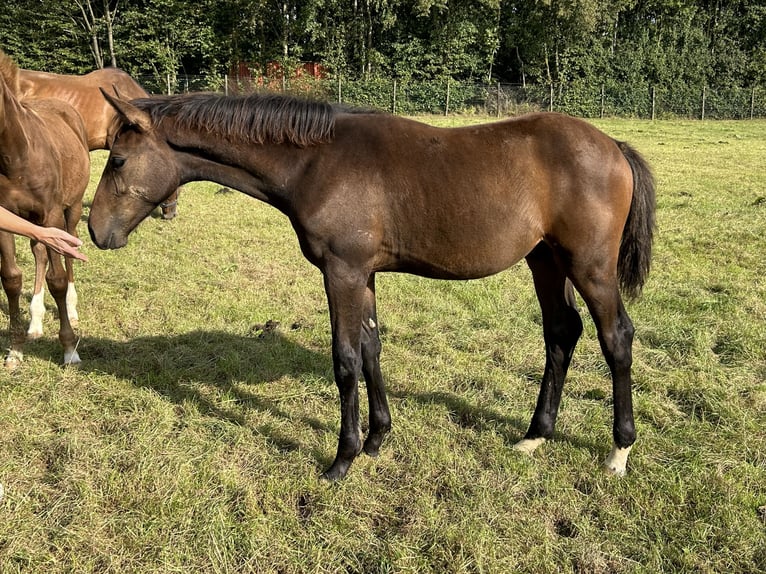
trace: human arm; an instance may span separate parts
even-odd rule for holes
[[[81,240],[58,228],[38,226],[16,215],[7,209],[0,207],[0,231],[4,231],[25,236],[42,243],[60,254],[87,262],[87,257],[77,250],[82,244]]]

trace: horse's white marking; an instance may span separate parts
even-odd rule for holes
[[[628,456],[632,447],[620,448],[615,444],[612,449],[604,464],[608,472],[621,477],[625,475]]]
[[[44,300],[45,290],[43,287],[40,292],[33,295],[30,305],[30,323],[27,333],[28,337],[33,339],[41,337],[43,334],[43,323],[45,312],[45,305]]]
[[[9,350],[9,351],[4,360],[4,366],[8,369],[14,369],[20,365],[23,361],[23,352],[18,350]]]
[[[81,361],[76,349],[75,349],[70,352],[65,352],[64,355],[64,362],[63,360],[65,366],[72,365],[80,365]]]
[[[376,328],[376,324],[374,320],[370,317],[368,320],[368,324],[371,329],[375,329]]]
[[[132,186],[132,185],[128,187],[127,193],[131,195],[140,199],[147,199],[148,191],[146,187]]]
[[[67,311],[68,317],[72,326],[76,326],[79,321],[79,316],[77,311],[78,297],[74,283],[70,282],[67,289],[66,300]]]
[[[523,439],[515,444],[513,447],[513,449],[528,455],[532,455],[535,450],[543,443],[547,440],[543,437],[539,437],[532,439]]]

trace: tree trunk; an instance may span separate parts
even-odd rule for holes
[[[111,10],[109,6],[109,0],[104,0],[104,4],[105,20],[107,31],[108,45],[112,68],[117,66],[116,58],[114,48],[113,23],[116,17],[117,11],[116,4],[114,10]]]

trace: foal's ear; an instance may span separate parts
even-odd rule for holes
[[[141,110],[127,101],[110,95],[103,88],[99,88],[104,97],[109,103],[118,113],[123,122],[136,128],[143,133],[150,131],[152,124],[150,116],[147,112]]]

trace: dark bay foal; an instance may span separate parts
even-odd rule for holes
[[[613,379],[614,404],[613,447],[605,465],[615,474],[624,474],[629,451],[636,437],[631,401],[632,325],[621,300],[620,288],[630,296],[639,293],[649,270],[654,222],[654,183],[646,163],[629,145],[611,139],[587,123],[564,115],[541,113],[480,126],[440,129],[387,114],[354,113],[325,104],[272,95],[233,97],[200,94],[125,101],[106,96],[117,111],[120,123],[112,150],[93,201],[89,222],[91,238],[102,249],[124,247],[130,232],[181,183],[207,179],[236,189],[276,207],[290,219],[305,257],[322,271],[330,314],[334,371],[340,397],[341,423],[336,459],[322,477],[332,480],[342,478],[361,450],[375,456],[392,424],[379,362],[380,344],[375,298],[375,276],[380,271],[401,271],[439,279],[473,279],[497,273],[525,258],[531,268],[543,318],[546,364],[537,405],[528,432],[516,447],[530,453],[553,433],[565,377],[582,325],[574,299],[573,286],[582,296],[596,324],[599,340]],[[358,377],[365,378],[369,403],[369,433],[364,441],[359,424]]]

